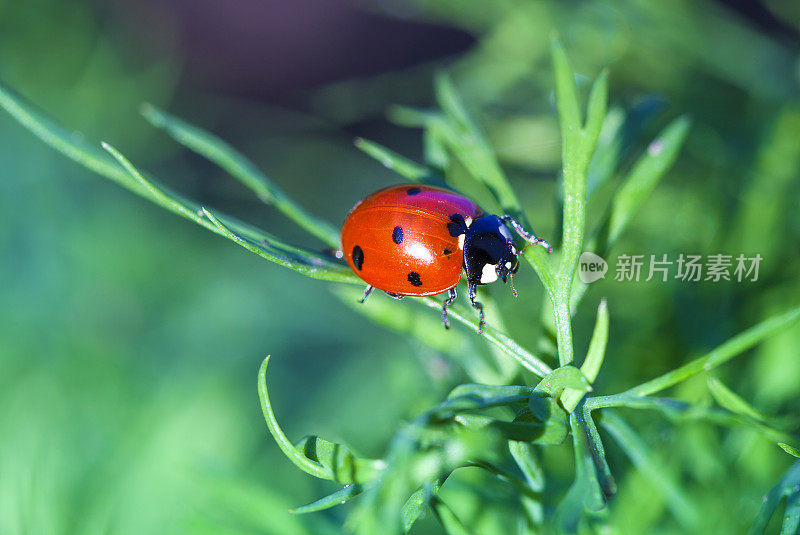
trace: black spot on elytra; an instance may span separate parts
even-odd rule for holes
[[[450,221],[447,226],[449,233],[452,237],[455,237],[465,233],[467,229],[467,226],[463,216],[459,214],[454,214],[450,216]]]
[[[362,248],[357,245],[353,248],[352,255],[353,263],[358,270],[362,269],[364,261],[364,254]]]
[[[402,227],[398,226],[396,226],[393,230],[392,238],[394,243],[396,244],[400,244],[403,242],[404,236],[404,232]]]
[[[407,195],[409,195],[411,196],[419,194],[421,192],[421,188],[417,187],[412,187],[407,190]]]
[[[450,249],[446,248],[443,250],[443,254],[445,255],[449,255],[453,252]]]
[[[408,280],[413,286],[418,287],[422,285],[422,280],[421,282],[420,275],[416,272],[410,272],[408,275]]]

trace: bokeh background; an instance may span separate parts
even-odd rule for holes
[[[0,78],[79,135],[111,142],[138,164],[187,195],[308,247],[322,247],[214,167],[186,152],[139,117],[139,104],[148,101],[219,134],[257,162],[274,180],[315,213],[339,224],[357,198],[400,179],[352,146],[354,136],[369,137],[416,159],[424,152],[420,132],[395,126],[385,116],[391,104],[433,107],[432,77],[448,71],[495,147],[541,236],[556,233],[559,143],[547,46],[552,31],[559,31],[577,71],[589,81],[605,66],[611,69],[611,101],[622,122],[617,177],[669,119],[688,113],[694,125],[680,158],[614,249],[615,254],[760,253],[764,260],[756,283],[617,283],[610,279],[593,284],[576,322],[577,347],[585,348],[599,298],[607,296],[612,318],[610,348],[597,390],[610,394],[674,367],[775,312],[799,303],[800,28],[798,2],[649,1],[321,0],[138,0],[0,0]],[[267,434],[256,398],[256,372],[263,357],[272,353],[269,381],[276,414],[291,438],[313,433],[348,444],[367,455],[380,456],[397,425],[438,401],[464,374],[433,349],[371,324],[331,294],[328,285],[272,265],[86,171],[45,146],[4,113],[0,117],[0,534],[338,533],[348,506],[302,518],[285,511],[335,489],[294,469]],[[717,533],[745,532],[763,496],[791,463],[791,458],[753,432],[687,424],[676,428],[653,414],[629,415],[704,514],[703,525]],[[794,328],[721,369],[718,377],[763,411],[796,417],[800,408],[800,333]],[[681,532],[658,495],[613,445],[606,445],[621,490],[610,516],[618,533]],[[485,496],[469,494],[470,474],[448,484],[448,502],[480,531],[507,522],[508,490],[498,483]],[[524,270],[516,280],[522,298],[515,301],[496,288],[510,334],[535,348],[542,293],[531,270]],[[571,478],[572,462],[568,445],[546,454],[554,507]],[[691,401],[708,398],[704,378],[681,385],[676,394]],[[598,221],[611,190],[594,194],[589,219]],[[440,533],[430,517],[416,525],[414,533]]]

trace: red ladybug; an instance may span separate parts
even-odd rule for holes
[[[414,184],[402,184],[379,190],[358,203],[350,212],[343,226],[341,238],[344,255],[351,269],[367,284],[362,303],[376,287],[398,300],[405,296],[426,296],[448,292],[442,308],[443,323],[448,329],[447,307],[457,298],[456,287],[460,280],[462,265],[466,272],[470,302],[480,313],[479,333],[485,323],[482,304],[475,300],[477,285],[491,283],[500,278],[505,282],[518,268],[518,252],[507,224],[511,225],[521,237],[532,244],[539,244],[551,251],[547,242],[528,232],[511,216],[485,215],[473,201],[446,189]]]

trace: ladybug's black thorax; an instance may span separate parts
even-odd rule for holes
[[[464,241],[464,266],[468,281],[474,284],[485,284],[493,282],[499,278],[505,282],[508,274],[516,272],[518,266],[517,251],[510,231],[497,215],[488,215],[475,220],[466,230]]]

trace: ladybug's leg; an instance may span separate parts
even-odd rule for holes
[[[371,293],[374,289],[374,286],[370,285],[369,285],[364,289],[364,293],[363,298],[358,301],[363,304],[366,299]]]
[[[446,329],[450,329],[450,325],[447,313],[447,309],[450,304],[452,304],[457,297],[457,291],[455,286],[448,291],[448,298],[443,301],[442,308],[442,320],[444,325]]]
[[[406,296],[384,291],[385,294],[390,297],[394,299],[399,300],[403,299]]]
[[[480,319],[479,323],[478,332],[480,334],[482,333],[482,329],[485,324],[484,312],[482,303],[475,300],[476,294],[476,290],[477,284],[473,282],[468,282],[468,295],[472,306],[479,311]]]
[[[548,242],[538,237],[524,229],[524,228],[516,219],[509,215],[500,216],[500,220],[511,225],[518,234],[530,244],[543,246],[548,252],[552,252],[552,248]]]

